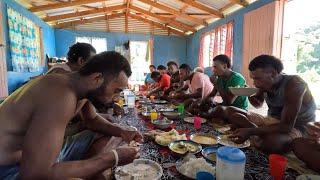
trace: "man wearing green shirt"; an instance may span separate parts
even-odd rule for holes
[[[219,55],[213,58],[213,73],[218,77],[217,81],[215,85],[215,88],[212,94],[213,96],[217,94],[218,91],[221,97],[222,97],[223,101],[222,105],[227,106],[232,106],[240,108],[246,110],[248,109],[248,98],[245,96],[237,96],[232,94],[229,89],[231,87],[239,87],[237,86],[243,87],[247,84],[243,76],[239,73],[235,72],[231,70],[231,61],[229,57],[225,55]]]

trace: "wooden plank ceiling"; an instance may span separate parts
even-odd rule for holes
[[[182,36],[191,34],[206,26],[214,21],[224,17],[228,14],[246,6],[257,0],[22,0],[17,1],[46,22],[56,28],[92,31],[114,32],[137,33],[164,35],[173,35]]]

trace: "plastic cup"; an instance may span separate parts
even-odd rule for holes
[[[214,180],[214,176],[210,173],[208,172],[201,171],[197,173],[196,176],[196,180]]]
[[[198,130],[199,129],[201,128],[201,122],[202,122],[201,118],[196,116],[197,117],[194,117],[193,121],[194,119],[194,128]]]
[[[271,176],[273,176],[275,180],[282,180],[284,178],[284,174],[286,169],[287,162],[287,158],[283,156],[276,154],[272,154],[270,155],[269,156],[269,164],[270,172]]]
[[[151,112],[150,114],[150,118],[152,122],[158,119],[158,113],[156,112]]]
[[[184,105],[183,104],[179,104],[178,107],[178,111],[181,115],[184,114]]]

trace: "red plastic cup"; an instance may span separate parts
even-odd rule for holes
[[[201,123],[202,121],[200,117],[194,117],[194,128],[196,129],[200,129],[201,127]]]
[[[271,176],[273,176],[275,180],[282,180],[284,179],[284,175],[286,168],[287,162],[287,158],[283,156],[276,154],[272,154],[270,155],[269,156],[269,162],[270,172]]]

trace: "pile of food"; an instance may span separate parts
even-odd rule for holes
[[[159,133],[156,135],[155,136],[155,142],[159,144],[160,145],[164,146],[168,146],[172,141],[179,140],[187,140],[186,134],[179,135],[179,133],[174,129],[170,130],[172,131]]]
[[[183,161],[181,164],[177,165],[177,170],[182,174],[187,177],[195,179],[196,178],[196,174],[201,171],[202,172],[208,172],[212,174],[215,174],[215,167],[208,163],[206,161],[204,158],[197,158],[193,157]]]
[[[118,167],[115,172],[115,178],[118,180],[151,180],[149,179],[155,180],[160,179],[163,173],[161,166],[157,163],[153,161],[146,159],[135,159],[133,163],[125,165],[125,166]]]

